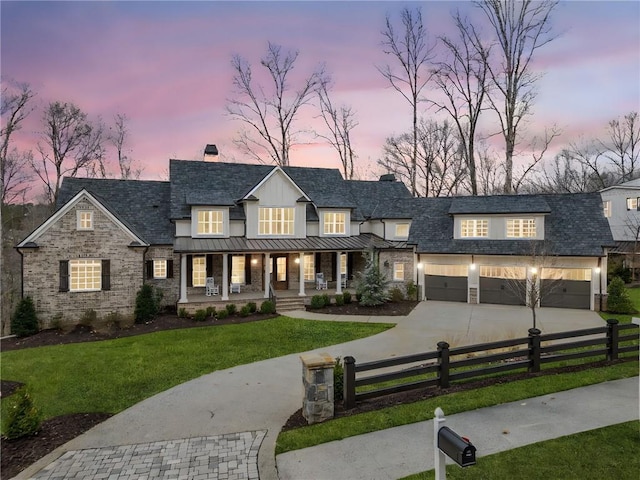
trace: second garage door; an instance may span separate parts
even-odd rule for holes
[[[466,265],[428,265],[425,266],[425,292],[427,300],[434,300],[458,302],[467,302],[468,269]]]
[[[511,267],[481,266],[479,283],[480,289],[480,303],[512,305],[525,305],[526,277],[526,269],[523,267]]]

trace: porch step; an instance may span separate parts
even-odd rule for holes
[[[297,310],[305,310],[304,298],[300,297],[285,297],[283,298],[277,298],[276,307],[277,312],[280,313]]]

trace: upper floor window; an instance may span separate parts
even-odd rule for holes
[[[507,219],[507,238],[531,238],[536,237],[536,226],[535,219]]]
[[[343,212],[326,212],[324,215],[324,234],[335,234],[337,235],[346,233],[346,214]]]
[[[398,238],[407,238],[409,233],[409,224],[407,223],[398,223],[400,224],[396,224],[395,231],[395,237]]]
[[[87,291],[102,290],[102,260],[81,259],[69,260],[69,267],[70,291]]]
[[[304,264],[304,281],[315,281],[315,254],[304,254],[303,260]]]
[[[294,208],[272,207],[259,207],[259,235],[294,235]]]
[[[465,238],[480,237],[488,237],[488,219],[466,219],[461,221],[461,237]]]
[[[627,198],[626,200],[627,206],[627,210],[637,210],[638,208],[638,198],[636,197],[632,197],[634,198]]]
[[[93,230],[93,211],[89,210],[77,210],[77,230]]]
[[[197,227],[197,233],[203,235],[219,235],[223,234],[223,212],[219,210],[198,210]]]
[[[612,215],[612,211],[611,200],[607,200],[603,202],[604,214],[605,218],[610,218]]]

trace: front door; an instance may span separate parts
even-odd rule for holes
[[[272,258],[272,278],[274,289],[279,290],[288,290],[288,276],[287,272],[288,262],[288,255],[284,254],[274,255]]]

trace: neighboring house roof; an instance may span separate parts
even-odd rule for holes
[[[608,190],[617,189],[639,189],[640,187],[640,178],[638,178],[624,183],[607,187],[599,191],[601,192],[610,191]]]
[[[521,209],[525,205],[548,205],[548,211],[539,211],[535,213],[546,213],[544,240],[531,240],[453,239],[454,218],[450,212],[471,213],[470,207],[478,214],[489,213],[488,206],[497,204],[503,196],[485,197],[475,197],[465,203],[464,208],[453,205],[461,198],[425,198],[415,199],[415,215],[412,222],[408,243],[415,244],[418,253],[496,255],[530,255],[535,251],[544,251],[549,255],[572,256],[603,256],[605,247],[615,246],[607,220],[604,216],[601,199],[598,193],[581,194],[535,195],[522,196],[523,201],[517,209]],[[504,208],[497,208],[497,213],[534,213],[519,211],[508,211]]]
[[[84,189],[91,194],[115,216],[133,232],[149,244],[168,245],[173,243],[175,228],[170,221],[169,214],[169,182],[153,181],[73,178],[65,177],[61,186],[57,204],[60,209],[80,191]]]

